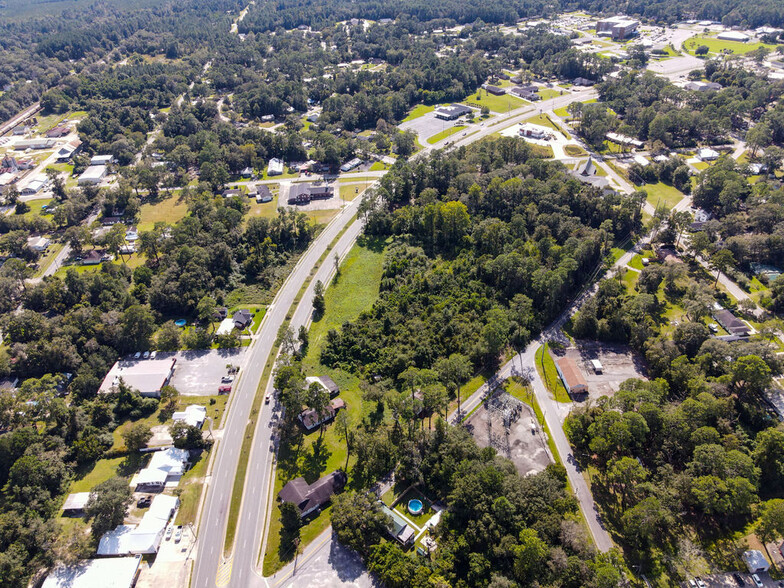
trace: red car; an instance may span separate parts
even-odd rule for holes
[[[232,389],[232,385],[221,385],[223,386],[219,386],[218,390],[219,394],[226,394],[230,393]]]

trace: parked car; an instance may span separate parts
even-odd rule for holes
[[[745,582],[742,577],[738,572],[736,572],[732,574],[732,576],[738,586],[745,586]]]
[[[699,578],[696,578],[698,588],[707,588],[707,586],[704,581]]]
[[[143,355],[144,360],[145,359],[148,359],[150,355],[150,351],[145,351]]]
[[[165,541],[166,539],[167,541],[171,539],[173,532],[173,528],[174,527],[170,526],[166,529],[165,537]]]
[[[152,501],[151,497],[149,496],[144,496],[140,498],[139,498],[137,502],[137,508],[146,508],[150,506]]]
[[[235,377],[231,375],[227,375],[222,377],[221,380],[222,383],[231,383],[234,381]]]
[[[141,352],[136,352],[134,355],[134,359],[139,359],[141,356]]]
[[[157,355],[157,351],[152,351],[150,354],[150,359],[155,359]]]
[[[757,588],[763,588],[763,584],[761,580],[757,574],[752,574],[752,579],[754,583]]]
[[[219,394],[226,394],[230,393],[232,389],[232,385],[221,385],[223,386],[219,386],[218,390]]]
[[[174,535],[174,539],[175,543],[179,543],[181,541],[183,532],[183,527],[179,524],[176,528],[175,534]]]

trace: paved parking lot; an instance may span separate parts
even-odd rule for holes
[[[452,121],[443,120],[436,118],[434,112],[429,112],[424,115],[410,121],[399,124],[399,128],[403,130],[411,130],[417,134],[420,144],[427,146],[427,139],[455,125],[466,125],[465,117]]]
[[[741,585],[733,578],[733,573],[716,574],[707,576],[700,576],[704,583],[710,588],[736,588]],[[773,579],[766,573],[758,573],[762,585],[767,588],[778,588],[784,585],[784,583]],[[745,572],[738,572],[744,583],[743,585],[752,588],[756,587],[750,574]],[[687,581],[680,584],[683,588],[691,588],[691,584]]]
[[[174,355],[178,358],[171,383],[182,395],[191,396],[217,395],[222,376],[227,375],[228,371],[227,365],[240,366],[246,348],[233,348],[235,349],[201,350],[190,350],[173,353],[158,353],[158,357],[164,357]]]
[[[571,347],[565,350],[566,355],[570,357],[576,362],[587,382],[589,391],[588,396],[594,400],[604,395],[611,396],[619,389],[621,383],[630,378],[647,379],[645,367],[642,357],[629,347],[624,345],[601,343],[592,341],[578,340],[575,347]],[[598,359],[603,367],[603,374],[595,374],[591,364],[591,359]],[[554,354],[562,357],[564,353],[553,350]]]

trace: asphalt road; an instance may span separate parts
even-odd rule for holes
[[[319,258],[356,212],[360,199],[355,199],[328,225],[305,252],[269,307],[255,339],[245,356],[238,381],[233,392],[227,418],[223,428],[223,438],[217,445],[212,473],[206,480],[206,496],[200,520],[200,531],[195,555],[196,559],[191,586],[199,588],[217,585],[217,573],[225,574],[225,569],[221,569],[225,531],[232,490],[242,444],[252,405],[267,359],[270,354],[279,329],[295,299]],[[235,578],[248,578],[257,553],[261,527],[254,524],[263,516],[266,505],[266,483],[269,479],[268,471],[262,468],[270,453],[270,434],[257,434],[253,446],[243,504],[254,504],[256,508],[243,508],[234,557],[237,561]],[[271,421],[272,404],[262,406],[257,433],[268,427]],[[231,578],[234,585],[247,585]]]

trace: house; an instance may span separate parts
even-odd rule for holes
[[[588,390],[586,381],[574,360],[568,357],[564,357],[558,359],[555,363],[557,371],[567,391],[570,395],[587,393]]]
[[[114,162],[114,156],[109,154],[105,154],[103,155],[96,155],[92,157],[90,161],[89,166],[105,166],[110,164]]]
[[[638,154],[633,156],[633,160],[634,162],[642,167],[646,167],[651,164],[650,163],[650,162],[647,158],[642,155]]]
[[[313,200],[318,199],[328,199],[334,197],[334,190],[333,186],[323,185],[301,184],[292,184],[289,190],[288,204],[307,204]]]
[[[743,321],[735,316],[731,311],[722,308],[713,313],[713,317],[726,331],[732,335],[741,336],[747,336],[750,332],[749,326]]]
[[[40,588],[131,588],[135,585],[140,572],[140,567],[142,559],[141,555],[127,557],[103,558],[84,560],[69,566],[60,565],[52,570],[45,579]]]
[[[750,37],[747,34],[736,31],[722,31],[716,36],[720,40],[731,41],[744,43],[749,41]]]
[[[501,96],[506,93],[502,88],[495,86],[487,84],[483,84],[482,87],[487,92],[492,95]]]
[[[108,372],[99,388],[99,392],[104,394],[113,392],[119,384],[121,379],[129,387],[138,391],[142,396],[159,397],[161,389],[168,384],[173,375],[177,359],[170,356],[151,358],[142,360],[130,359],[117,361]]]
[[[131,243],[132,244],[125,244],[121,246],[118,250],[119,254],[126,255],[130,255],[136,253],[137,249],[135,244]]]
[[[147,491],[159,491],[163,490],[167,482],[177,482],[186,470],[189,457],[189,450],[170,447],[164,450],[153,452],[152,457],[147,467],[139,471],[132,479],[130,483],[136,492]]]
[[[13,135],[18,136],[24,135],[32,131],[32,127],[25,123],[21,123],[13,128],[12,133]]]
[[[78,185],[98,185],[107,173],[107,167],[104,165],[91,165],[80,175],[77,181]]]
[[[514,95],[529,101],[537,101],[541,99],[538,93],[538,87],[531,85],[527,86],[516,86],[511,89],[510,93]]]
[[[281,501],[295,504],[300,512],[300,517],[303,518],[322,507],[330,501],[332,496],[343,489],[347,481],[347,475],[342,470],[336,470],[320,478],[312,484],[308,484],[303,477],[295,478],[287,483],[277,495]]]
[[[473,112],[472,109],[464,105],[458,104],[452,104],[448,106],[441,106],[435,109],[435,117],[442,120],[454,120],[462,116]]]
[[[250,167],[245,167],[240,173],[241,177],[246,178],[251,178],[253,175],[253,169]]]
[[[131,226],[126,230],[125,237],[126,241],[131,241],[131,242],[135,241],[139,239],[139,236],[138,231],[136,227]]]
[[[387,529],[390,536],[399,543],[404,546],[412,544],[415,538],[415,533],[414,529],[410,527],[403,517],[398,513],[381,502],[379,504],[382,512],[389,518],[389,522]]]
[[[331,397],[337,396],[340,392],[339,388],[335,382],[328,376],[310,376],[305,378],[308,385],[315,383],[319,385],[323,389],[329,393]]]
[[[316,123],[318,122],[320,117],[318,113],[312,113],[307,115],[306,120],[307,122],[312,123]]]
[[[99,251],[93,249],[86,252],[82,255],[81,261],[81,265],[95,265],[100,264],[103,256]]]
[[[717,159],[720,155],[718,152],[710,148],[700,148],[697,152],[697,157],[702,161],[712,161]]]
[[[358,167],[362,164],[362,160],[358,158],[354,158],[340,166],[340,172],[349,172]]]
[[[166,526],[179,505],[179,499],[174,496],[162,494],[154,498],[149,508],[138,525],[121,525],[103,535],[100,539],[97,554],[103,556],[148,555],[157,553],[164,536]]]
[[[245,309],[241,309],[234,313],[232,317],[233,322],[235,327],[241,330],[243,330],[251,325],[253,318],[253,316],[249,310]]]
[[[90,492],[80,492],[78,493],[72,493],[68,495],[62,508],[63,512],[63,516],[82,516],[91,494]]]
[[[267,122],[272,122],[276,119],[274,114],[266,114],[262,116],[261,116],[259,120],[264,123]]]
[[[748,166],[749,172],[753,175],[759,175],[768,171],[767,165],[757,162],[749,163]]]
[[[36,252],[42,253],[46,251],[50,245],[50,239],[42,236],[37,237],[30,237],[28,240],[28,247],[32,250]]]
[[[623,16],[618,15],[605,19],[597,21],[595,29],[597,35],[604,35],[609,36],[615,40],[620,40],[625,39],[635,34],[640,24],[639,21]]]
[[[223,320],[227,318],[228,316],[228,311],[227,307],[216,307],[214,311],[213,316],[216,320]]]
[[[20,190],[20,194],[29,196],[37,194],[40,191],[45,187],[47,183],[47,179],[34,179],[28,183],[25,187]]]
[[[625,145],[629,145],[638,148],[642,147],[644,143],[631,137],[617,133],[609,132],[604,136],[609,140],[618,144]]]
[[[263,203],[272,202],[273,196],[268,186],[262,184],[256,185],[256,194],[255,198],[257,203]],[[248,195],[251,195],[250,191]]]
[[[307,409],[300,413],[298,417],[300,421],[307,431],[311,431],[322,424],[334,419],[338,411],[346,408],[346,404],[341,398],[336,398],[330,401],[322,415],[313,409]]]
[[[235,196],[242,196],[242,190],[238,189],[228,189],[223,191],[222,196],[225,198],[227,198]]]
[[[173,413],[172,418],[173,422],[184,422],[189,425],[194,427],[201,428],[206,418],[206,407],[201,405],[188,405],[184,411],[178,411]]]
[[[742,558],[750,573],[768,572],[770,564],[762,553],[758,550],[747,550],[742,554]]]
[[[267,173],[268,176],[280,175],[283,174],[284,168],[284,163],[282,160],[275,158],[271,158],[268,164]]]

